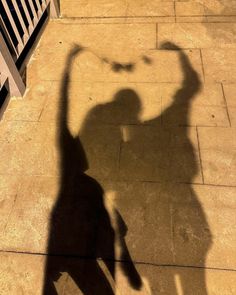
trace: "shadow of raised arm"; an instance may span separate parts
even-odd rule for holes
[[[67,58],[62,80],[60,92],[60,104],[58,114],[59,129],[58,134],[58,142],[61,153],[61,166],[63,167],[62,171],[67,171],[68,166],[70,166],[70,159],[74,159],[78,164],[78,168],[83,173],[87,168],[87,161],[86,156],[81,143],[79,137],[74,138],[71,133],[69,127],[68,121],[69,113],[69,98],[70,76],[74,60],[83,50],[82,46],[75,45],[69,53]]]
[[[170,42],[166,42],[161,45],[161,49],[168,50],[173,50],[178,52],[181,69],[183,74],[183,78],[181,86],[176,92],[173,97],[173,101],[171,105],[162,113],[161,117],[167,116],[175,109],[177,105],[181,105],[181,104],[186,106],[186,115],[185,113],[186,118],[182,118],[181,121],[187,124],[188,118],[187,119],[190,104],[195,95],[201,90],[201,86],[202,84],[198,74],[192,66],[188,56],[181,48]],[[160,116],[159,116],[149,121],[145,122],[145,124],[149,124],[153,125],[160,124]]]
[[[198,74],[194,69],[191,64],[189,58],[182,49],[173,43],[169,42],[166,42],[161,45],[161,49],[171,50],[175,50],[178,51],[179,55],[180,64],[182,71],[183,75],[183,79],[181,87],[175,94],[173,98],[174,99],[174,103],[188,103],[200,89],[201,87],[201,82]]]
[[[72,67],[74,59],[83,49],[79,46],[75,46],[70,52],[67,58],[62,80],[60,92],[61,96],[61,108],[59,108],[58,117],[60,125],[60,130],[63,131],[70,133],[68,126],[68,104],[69,106],[68,98],[69,94],[70,78],[70,74]]]

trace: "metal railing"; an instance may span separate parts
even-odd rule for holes
[[[7,87],[10,96],[23,96],[25,89],[25,85],[22,78],[21,71],[17,65],[17,63],[35,31],[37,26],[45,13],[47,13],[53,18],[57,18],[59,15],[59,5],[57,0],[0,0],[0,90]]]

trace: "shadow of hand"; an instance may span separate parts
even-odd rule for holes
[[[180,47],[173,43],[168,41],[169,42],[163,42],[160,47],[160,49],[171,50],[182,50]]]
[[[84,47],[80,46],[79,44],[75,44],[73,48],[71,50],[69,55],[72,57],[74,57],[78,54],[84,50]]]

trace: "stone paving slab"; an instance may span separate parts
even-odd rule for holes
[[[236,50],[234,49],[202,49],[202,54],[204,69],[205,77],[206,81],[217,82],[230,83],[234,83],[236,78],[235,66],[234,66],[236,58]]]
[[[173,51],[172,52],[163,50],[140,51],[132,54],[132,50],[126,53],[119,49],[117,54],[109,54],[107,58],[113,63],[113,61],[117,63],[133,64],[134,69],[130,72],[117,72],[113,70],[110,64],[104,63],[90,52],[86,52],[78,58],[72,70],[72,74],[71,76],[73,81],[98,82],[106,81],[107,82],[146,82],[150,83],[159,82],[182,83],[183,75],[179,63],[178,53]],[[51,53],[38,54],[34,63],[29,66],[28,73],[28,81],[35,79],[51,81],[54,80],[60,81],[65,67],[65,59],[58,59],[56,58],[47,63],[42,65],[42,61]],[[185,52],[189,58],[192,65],[196,70],[203,81],[202,64],[199,50],[195,49],[196,50],[186,50]],[[142,61],[142,56],[146,56],[151,59],[152,64],[147,64]],[[102,58],[107,56],[99,53]],[[57,53],[60,57],[60,52]],[[57,71],[54,70],[56,67]]]
[[[176,1],[175,5],[176,9],[176,15],[205,15],[209,16],[214,15],[220,15],[224,16],[231,15],[235,15],[236,13],[236,1],[234,0],[196,0],[190,1],[192,0],[188,1]]]
[[[135,264],[136,268],[142,279],[143,284],[141,290],[133,290],[130,286],[128,280],[122,272],[122,267],[121,263],[116,263],[116,286],[115,291],[117,295],[128,294],[134,295],[137,294],[147,295],[152,294],[179,294],[183,289],[181,282],[191,281],[191,284],[184,284],[184,290],[194,295],[201,295],[204,290],[203,285],[198,282],[203,283],[204,275],[206,278],[207,290],[209,295],[234,295],[235,291],[235,280],[236,278],[235,271],[228,271],[213,269],[201,269],[188,267],[188,268],[172,266],[166,267],[144,264]],[[0,281],[2,295],[16,295],[20,294],[29,295],[38,295],[42,294],[43,286],[43,271],[45,264],[45,256],[10,253],[1,253],[0,257],[1,261],[0,270],[2,274]],[[78,295],[82,295],[82,293],[70,276],[62,273],[59,279],[55,284],[56,290],[63,294],[69,295],[73,294]],[[73,261],[68,257],[67,264],[72,262],[77,268],[84,265],[83,260],[74,259]],[[99,261],[99,265],[104,272],[104,277],[108,277],[107,271],[103,268],[103,263]],[[65,258],[55,258],[56,263],[67,260]],[[92,267],[92,263],[87,260],[87,270]],[[14,278],[14,284],[11,283]]]
[[[72,17],[49,22],[28,68],[27,77],[29,88],[23,99],[12,99],[0,125],[0,227],[1,233],[0,250],[1,294],[41,294],[46,256],[53,210],[62,185],[60,178],[60,148],[58,144],[59,126],[59,115],[63,113],[61,82],[68,52],[75,42],[90,48],[76,59],[71,75],[71,80],[68,125],[72,137],[79,135],[87,155],[89,167],[86,173],[95,178],[104,190],[104,209],[109,215],[116,234],[116,260],[123,256],[120,238],[126,245],[130,255],[127,260],[133,260],[144,285],[139,291],[133,289],[122,264],[116,264],[117,275],[116,294],[158,294],[235,295],[236,236],[235,227],[235,192],[236,188],[235,141],[236,114],[235,93],[235,29],[236,1],[217,0],[205,1],[104,1],[99,2],[87,1],[76,1],[70,6],[68,1],[62,1],[62,11]],[[202,88],[190,103],[174,101],[185,85],[179,61],[179,50],[159,50],[164,40],[174,42],[184,48],[183,52],[189,59],[193,68],[197,73]],[[56,284],[57,290],[63,294],[82,294],[71,277],[64,272]],[[91,277],[94,261],[83,262],[73,257],[69,262],[81,269],[86,265]],[[116,95],[123,95],[128,93],[133,99],[133,104],[114,105]],[[132,63],[130,71],[114,70],[114,63]],[[104,263],[100,260],[99,264],[114,290],[115,285]],[[68,265],[67,258],[57,257],[54,264]],[[32,254],[6,253],[2,251],[28,252]],[[204,275],[208,291],[204,290]],[[81,18],[72,18],[76,12]],[[192,92],[190,84],[186,91]]]
[[[158,268],[154,266],[148,266],[144,265],[137,268],[143,271],[143,275],[149,279],[150,285],[152,293],[150,294],[180,294],[184,292],[187,294],[201,295],[204,291],[204,288],[200,282],[202,281],[202,277],[206,275],[207,294],[212,295],[225,294],[223,295],[234,294],[235,290],[235,286],[234,282],[235,278],[235,273],[226,272],[210,270],[206,270],[205,275],[201,269],[183,268]],[[184,287],[180,286],[183,282]],[[191,284],[187,283],[191,280]],[[228,284],[225,284],[227,279]]]
[[[225,16],[229,15],[235,15],[236,13],[236,1],[234,0],[204,0],[205,11],[206,15],[221,15]]]
[[[205,80],[208,82],[213,82],[234,83],[235,81],[235,66],[234,66],[236,59],[235,60],[236,54],[236,50],[234,49],[202,49],[202,55],[204,68]]]
[[[236,48],[236,24],[232,23],[209,23],[199,24],[193,23],[185,24],[187,23],[181,24],[172,23],[170,24],[158,24],[158,43],[160,44],[168,40],[178,45],[179,47],[184,48]]]
[[[42,288],[43,277],[44,269],[44,258],[41,256],[27,255],[4,253],[0,253],[0,258],[1,262],[0,267],[1,274],[0,282],[1,290],[1,294],[5,295],[10,294],[14,295],[23,294],[31,295],[36,294],[41,294]]]
[[[134,25],[126,25],[114,24],[105,29],[107,25],[82,25],[70,24],[64,25],[57,22],[53,22],[48,27],[34,56],[36,61],[30,65],[28,71],[28,80],[32,79],[49,80],[60,80],[64,69],[64,62],[68,51],[76,42],[90,49],[79,57],[73,70],[72,80],[99,81],[111,81],[116,82],[120,81],[141,82],[179,82],[182,78],[182,74],[178,66],[178,52],[162,51],[149,50],[156,48],[156,43],[155,39],[156,33],[156,26],[152,24]],[[185,52],[188,56],[193,67],[197,70],[198,74],[202,77],[202,64],[199,50],[189,50]],[[111,65],[104,61],[104,57],[109,62],[133,63],[133,70],[129,73],[124,71],[117,73],[111,70]],[[52,54],[55,56],[47,64],[43,63],[46,57]],[[151,62],[149,65],[143,62],[143,56],[148,56]],[[61,37],[59,41],[56,32],[59,29],[61,33]],[[127,47],[125,41],[127,37],[129,40],[129,47]],[[97,38],[103,39],[103,42],[96,42]],[[40,51],[41,46],[46,49]],[[175,67],[175,71],[168,70]],[[88,29],[90,32],[89,36],[87,33]],[[137,39],[137,34],[141,35]],[[57,71],[53,70],[57,67]],[[150,65],[155,64],[155,66]]]
[[[229,185],[234,186],[236,185],[235,172],[235,164],[236,166],[235,157],[235,128],[198,128],[199,138],[203,170],[204,182],[208,184],[223,185]]]
[[[1,213],[0,216],[0,229],[2,233],[5,230],[8,220],[9,219],[15,204],[15,202],[17,198],[18,188],[20,183],[19,182],[19,178],[15,176],[12,177],[6,176],[1,175],[0,192],[0,209]]]
[[[142,111],[140,114],[140,121],[149,120],[161,114],[161,110],[167,108],[172,102],[176,91],[180,88],[180,84],[170,83],[129,83],[79,82],[71,85],[70,94],[70,115],[69,119],[72,131],[78,132],[89,111],[98,104],[107,103],[113,99],[115,94],[120,90],[128,88],[136,90],[140,98],[142,105]],[[22,100],[12,100],[9,105],[4,115],[4,119],[8,121],[17,121],[21,120],[28,121],[44,121],[48,122],[56,121],[58,113],[56,110],[60,107],[60,83],[47,81],[40,81],[37,86],[32,86],[29,91]],[[228,126],[227,110],[225,107],[225,101],[223,95],[221,84],[204,84],[202,90],[195,98],[192,104],[188,125],[193,126]],[[181,113],[186,111],[185,106],[178,106],[179,115],[169,119],[164,123],[180,124],[184,124]],[[227,104],[231,106],[232,94],[229,93],[227,84],[225,87],[225,93],[227,100]],[[42,91],[43,97],[38,94],[38,91]],[[124,124],[129,122],[123,122]]]
[[[226,107],[208,106],[193,106],[192,110],[190,112],[190,118],[188,123],[187,121],[187,126],[219,126],[228,127],[229,125],[229,120]],[[186,124],[186,120],[184,119],[185,115],[188,111],[187,107],[183,105],[181,105],[177,107],[176,106],[175,113],[163,118],[163,125],[168,126],[176,126],[180,125],[185,126]]]
[[[227,103],[228,106],[236,107],[236,101],[235,96],[236,88],[236,84],[224,84],[223,87],[225,96]]]
[[[129,17],[145,16],[174,16],[174,1],[147,1],[143,0],[135,1],[131,0],[127,1],[122,1],[116,0],[111,1],[105,0],[101,1],[95,5],[95,1],[92,0],[88,1],[67,1],[63,0],[61,5],[62,13],[62,17],[116,17],[125,16]]]
[[[230,265],[234,270],[235,260],[231,257],[235,257],[235,247],[233,246],[235,242],[235,217],[233,214],[235,207],[233,197],[235,194],[235,187],[230,187],[226,188],[222,187],[203,185],[194,185],[193,189],[202,208],[209,208],[205,211],[204,209],[205,217],[209,228],[203,227],[197,229],[203,232],[202,236],[206,239],[205,243],[198,241],[202,246],[198,249],[204,249],[203,245],[207,246],[207,241],[210,242],[210,234],[211,236],[211,244],[209,243],[208,253],[206,259],[207,260],[206,265],[220,265],[219,261],[223,262],[221,257],[224,257],[225,265]],[[187,222],[188,226],[193,220],[194,214],[192,210],[199,210],[197,206],[191,206],[191,202],[186,201],[184,208],[186,216],[189,216],[190,223]],[[180,231],[179,232],[180,236],[176,240],[176,244],[183,250],[184,249],[183,242],[180,237],[184,238],[181,234],[181,227],[183,223],[177,221],[177,227]],[[197,222],[202,223],[200,214],[195,215]],[[194,259],[194,250],[189,257],[190,260]],[[199,253],[196,246],[191,247],[200,255],[201,250]],[[184,260],[181,259],[188,259],[180,256],[179,263]],[[177,197],[176,202],[181,199]],[[193,195],[192,202],[195,202]],[[230,231],[229,226],[232,230],[232,234]],[[181,212],[181,208],[179,212]]]
[[[68,20],[64,19],[62,22],[57,20],[55,21],[51,21],[45,30],[38,47],[40,51],[40,46],[44,46],[44,50],[39,52],[42,54],[50,52],[57,55],[57,58],[65,60],[69,48],[73,47],[74,44],[78,43],[84,47],[88,47],[97,54],[102,54],[106,53],[115,54],[120,51],[124,54],[130,51],[130,47],[133,50],[131,56],[136,51],[156,48],[156,41],[155,43],[156,33],[156,23],[148,24],[110,24],[109,26],[106,24],[79,24],[76,19],[74,20]],[[60,31],[60,38],[58,38],[58,31]],[[101,40],[104,42],[97,42]],[[37,54],[33,55],[37,57]]]
[[[15,175],[58,175],[58,158],[57,145],[55,141],[55,129],[51,124],[51,129],[48,123],[38,124],[34,122],[30,123],[22,121],[16,121],[10,122],[8,123],[0,123],[6,126],[3,135],[8,136],[8,141],[2,139],[0,148],[2,156],[0,160],[0,174]]]
[[[102,181],[101,183],[105,191],[105,206],[117,208],[126,224],[128,229],[126,236],[126,242],[132,258],[136,261],[145,263],[172,264],[226,268],[234,268],[235,262],[235,243],[234,239],[235,235],[235,203],[233,197],[235,193],[235,188],[231,188],[196,185],[172,184],[168,184],[137,182],[120,182]],[[8,224],[3,231],[0,246],[1,250],[10,251],[19,251],[41,253],[46,253],[49,222],[49,216],[53,205],[57,198],[59,179],[50,177],[32,177],[22,177],[20,186],[17,190],[17,199],[14,205],[11,205],[11,215],[3,217],[3,223]],[[9,195],[9,202],[13,203],[14,195]]]
[[[142,110],[140,113],[140,120],[143,121],[151,118],[161,113],[161,97],[163,93],[163,84],[139,83],[129,83],[125,82],[121,83],[91,82],[77,82],[72,84],[69,91],[69,99],[70,103],[69,110],[69,119],[72,132],[73,128],[78,132],[89,116],[90,112],[99,105],[109,104],[113,101],[116,94],[123,89],[135,89],[135,90],[139,96],[140,101],[142,105]],[[45,122],[52,122],[57,120],[57,112],[54,110],[61,110],[60,82],[53,82],[53,85],[50,91],[50,98],[47,100],[41,116],[40,121]],[[97,124],[120,125],[133,123],[131,117],[123,115],[122,119],[115,118],[108,112],[107,116],[100,117],[96,116]]]
[[[5,237],[2,241],[1,249],[17,251],[42,253],[46,253],[50,217],[50,213],[56,200],[58,189],[58,185],[59,181],[58,178],[46,177],[21,177],[21,183],[17,193],[17,198],[10,216],[7,221],[7,224],[3,232]]]
[[[129,0],[131,1],[119,1],[115,0],[111,1],[104,0],[95,6],[93,1],[74,1],[72,2],[66,1],[62,1],[61,5],[62,17],[65,18],[71,17],[84,18],[99,18],[104,20],[109,19],[115,22],[117,18],[123,19],[134,18],[134,21],[144,17],[146,18],[163,17],[163,19],[168,18],[174,23],[175,19],[170,19],[171,16],[176,17],[177,20],[182,22],[185,17],[185,20],[190,19],[194,22],[199,22],[221,20],[230,21],[230,18],[235,20],[236,10],[236,0],[216,0],[178,1],[145,1],[141,0],[137,1]]]
[[[70,96],[70,107],[69,118],[71,129],[78,132],[89,113],[96,105],[112,102],[116,93],[123,89],[134,89],[139,97],[142,105],[142,109],[139,115],[140,122],[149,120],[161,115],[162,111],[172,104],[174,95],[182,87],[178,84],[172,83],[125,83],[83,82],[72,83],[69,94]],[[183,115],[186,111],[186,105],[177,105],[176,110],[177,114],[162,121],[167,125],[181,125],[181,124],[193,126],[228,126],[229,124],[225,102],[223,95],[221,84],[204,84],[201,92],[196,95],[192,104],[188,123],[184,122],[184,117]],[[54,82],[48,92],[48,98],[41,112],[40,121],[51,122],[57,120],[57,112],[53,110],[60,108],[60,83]],[[127,121],[124,113],[122,121],[116,120],[109,112],[104,119],[97,116],[97,122],[102,119],[104,124],[114,124],[114,125],[135,123],[131,120]],[[7,115],[6,119],[11,120]],[[41,82],[43,86],[45,83]]]
[[[106,190],[115,191],[115,204],[126,223],[128,228],[127,239],[127,244],[132,256],[135,261],[156,261],[156,263],[164,263],[172,257],[174,263],[185,265],[200,265],[205,263],[206,266],[225,267],[223,265],[234,268],[235,262],[233,258],[235,251],[234,246],[235,226],[234,228],[235,220],[234,211],[235,205],[232,199],[235,193],[235,188],[225,188],[197,185],[187,185],[148,183],[105,183]],[[227,215],[227,223],[231,225],[230,228],[223,222]],[[224,264],[221,259],[222,255],[224,256]],[[146,260],[148,256],[151,260]],[[149,238],[153,235],[153,239]]]
[[[204,16],[205,14],[205,8],[204,1],[176,1],[175,4],[176,15],[179,16]]]
[[[193,182],[202,183],[202,179],[199,156],[197,150],[194,152],[190,142],[187,138],[188,137],[189,129],[183,128],[179,128],[179,130],[160,130],[158,133],[158,127],[151,128],[150,126],[141,128],[139,127],[130,131],[130,142],[125,143],[121,146],[120,163],[120,177],[123,179],[133,180],[152,181],[163,182],[167,181],[176,182]],[[173,139],[178,138],[178,140],[174,140],[170,143],[170,138]],[[179,145],[176,143],[179,139]],[[137,159],[141,159],[138,162]],[[194,129],[192,133],[194,134]]]
[[[9,121],[38,121],[42,112],[46,100],[47,100],[49,92],[48,91],[51,87],[52,82],[43,82],[39,81],[36,85],[29,86],[27,90],[22,99],[16,98],[17,99],[12,98],[9,103],[7,108],[4,114],[4,120]]]
[[[169,155],[175,150],[183,159],[177,158],[175,165],[180,166],[185,157],[183,152],[188,153],[191,161],[192,153],[192,149],[188,147],[189,143],[187,137],[181,138],[176,141],[175,137],[182,134],[177,128],[168,129],[164,132],[160,127],[138,127],[135,129],[128,126],[119,127],[102,125],[97,127],[89,127],[89,124],[85,132],[81,136],[81,140],[86,151],[88,161],[93,164],[89,168],[88,173],[94,177],[98,177],[103,179],[111,177],[124,179],[126,177],[133,179],[139,175],[139,180],[151,180],[158,181],[163,178],[168,179],[169,170],[168,165],[175,159]],[[7,143],[3,142],[1,146],[1,174],[16,175],[44,175],[51,176],[58,175],[59,163],[59,147],[57,146],[55,124],[51,123],[38,123],[12,122],[5,125],[6,131],[3,135],[11,134]],[[141,156],[142,153],[146,157],[144,163],[147,168],[146,172],[141,170],[136,170],[138,163],[126,162],[125,159],[134,156]],[[188,173],[194,168],[185,160],[185,167],[186,171],[179,179],[177,170],[173,169],[171,181],[186,181],[188,178]],[[193,138],[197,157],[198,151],[198,146],[194,127],[189,135]],[[158,159],[163,158],[163,172],[161,175],[157,166],[155,169],[155,163],[158,163]],[[127,140],[130,135],[131,144],[124,144],[121,155],[119,155],[121,140]],[[200,173],[195,181],[202,182]],[[121,157],[120,162],[120,173],[118,173],[119,157]],[[160,146],[159,143],[160,136],[164,141]],[[93,133],[99,134],[99,138],[94,138]],[[141,137],[142,141],[137,146],[136,143]],[[151,143],[148,138],[157,139]],[[181,141],[186,142],[185,146],[181,146]],[[179,128],[179,130],[186,130],[186,128]],[[167,145],[172,142],[172,147]],[[30,151],[27,147],[31,145]],[[17,129],[13,129],[17,124]],[[21,143],[16,146],[16,142]],[[160,156],[165,153],[165,157]],[[110,134],[108,138],[107,132]]]
[[[93,0],[85,1],[75,1],[70,2],[63,0],[61,4],[62,16],[65,17],[109,17],[107,18],[116,17],[127,17],[134,16],[132,17],[153,16],[169,16],[173,15],[182,16],[209,16],[220,15],[225,16],[236,15],[236,0],[205,0],[183,1],[172,1],[158,0],[154,2],[141,0],[137,1],[132,0],[126,1],[119,1],[115,0],[111,1],[104,0],[99,3],[99,5],[95,5]]]
[[[59,147],[57,141],[57,126],[53,123],[44,122],[40,123],[32,122],[22,122],[15,121],[11,122],[6,122],[3,137],[10,134],[8,142],[1,142],[0,150],[2,156],[0,162],[0,174],[14,175],[25,176],[23,175],[48,176],[57,176],[60,174],[59,167],[60,156]],[[93,163],[92,167],[89,167],[89,173],[94,176],[101,178],[117,177],[118,162],[121,136],[120,135],[121,132],[120,127],[110,126],[99,126],[96,128],[86,128],[86,134],[81,137],[89,162]],[[111,133],[108,141],[107,137],[107,132]],[[98,137],[94,139],[94,131]],[[16,142],[20,143],[19,146]]]

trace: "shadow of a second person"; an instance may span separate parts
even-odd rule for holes
[[[103,186],[106,190],[112,190],[116,192],[117,204],[127,224],[132,237],[127,236],[127,243],[137,264],[137,268],[141,271],[143,276],[148,278],[153,294],[159,294],[165,284],[164,294],[174,295],[179,293],[175,277],[179,278],[183,295],[194,294],[208,295],[205,274],[205,266],[206,258],[212,242],[212,235],[202,206],[195,191],[195,176],[201,182],[200,164],[197,151],[190,139],[190,131],[196,128],[190,128],[190,113],[193,100],[200,91],[202,86],[199,76],[192,66],[187,54],[173,43],[165,42],[161,49],[174,50],[178,55],[183,76],[183,80],[180,87],[175,93],[171,104],[156,117],[148,121],[141,122],[140,115],[142,109],[140,97],[135,90],[128,88],[118,91],[110,102],[95,106],[88,114],[81,131],[80,136],[87,149],[94,134],[94,126],[99,126],[102,130],[107,128],[103,146],[108,146],[112,149],[112,142],[118,135],[120,143],[119,168],[108,176],[116,181],[108,180],[108,185],[104,182]],[[158,265],[165,264],[165,277],[155,276],[148,266],[143,270],[138,261],[144,264],[149,263]],[[114,159],[109,158],[106,162],[102,160],[106,151],[98,148],[101,154],[96,154],[97,168],[101,165],[105,171],[109,171]],[[100,146],[95,139],[93,149]],[[129,260],[124,253],[120,259]],[[89,151],[88,154],[91,159],[95,159]],[[190,277],[191,272],[195,273]]]

